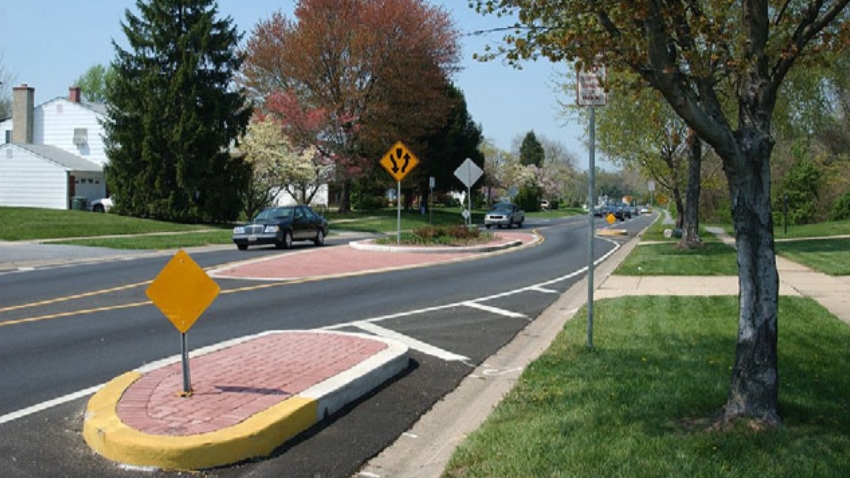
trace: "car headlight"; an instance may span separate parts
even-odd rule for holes
[[[243,227],[234,227],[233,232],[233,234],[244,234],[245,232],[245,228]]]
[[[268,225],[264,227],[264,233],[268,234],[272,233],[276,233],[278,230],[278,226],[274,225]]]

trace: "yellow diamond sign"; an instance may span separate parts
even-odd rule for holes
[[[174,325],[182,333],[186,333],[206,309],[215,300],[221,289],[192,258],[181,249],[170,260],[146,290],[146,295]]]
[[[617,220],[615,215],[613,213],[609,213],[606,217],[606,221],[610,224],[613,224]]]
[[[381,158],[380,163],[388,173],[394,177],[399,183],[419,162],[418,158],[410,152],[404,144],[399,141]]]

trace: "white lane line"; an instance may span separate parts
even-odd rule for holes
[[[40,403],[35,405],[0,416],[0,425],[43,411],[48,409],[92,394],[102,388],[102,384]]]
[[[395,340],[417,351],[448,361],[468,361],[470,358],[447,351],[410,337],[372,323],[366,322],[357,322],[352,325],[361,329],[379,336]]]
[[[538,286],[536,286],[529,289],[529,290],[542,293],[557,294],[561,293],[559,291]]]
[[[512,318],[529,318],[525,315],[520,313],[514,312],[499,308],[485,305],[477,302],[464,302],[462,305],[469,307],[474,308],[494,314]]]

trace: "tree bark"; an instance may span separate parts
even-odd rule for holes
[[[769,162],[772,144],[768,134],[753,130],[741,130],[736,140],[741,148],[736,158],[723,158],[732,201],[732,216],[735,229],[739,278],[739,328],[729,396],[723,410],[723,418],[728,421],[740,417],[754,418],[772,424],[779,424],[778,405],[779,379],[777,353],[779,279],[776,266],[773,231],[773,222],[770,199],[771,179]]]
[[[350,201],[351,189],[351,179],[346,178],[342,181],[342,185],[340,197],[340,203],[338,207],[338,213],[347,213],[351,212],[351,205]]]
[[[702,142],[691,128],[689,132],[688,144],[689,148],[688,175],[688,182],[686,191],[685,208],[682,227],[682,237],[679,243],[679,247],[691,249],[690,248],[702,247],[702,242],[699,236],[699,201],[701,190],[701,174]]]

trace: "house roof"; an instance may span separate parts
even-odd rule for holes
[[[73,171],[84,171],[99,172],[103,170],[102,166],[79,156],[54,146],[35,144],[13,143],[0,145],[0,148],[11,147],[17,147],[55,163],[66,169]]]
[[[41,104],[36,106],[35,108],[42,107],[50,103],[57,101],[63,101],[72,104],[79,105],[92,111],[98,114],[106,116],[108,112],[107,109],[107,105],[103,103],[96,103],[85,101],[76,102],[70,101],[68,97],[63,96],[59,96],[45,102]]]

